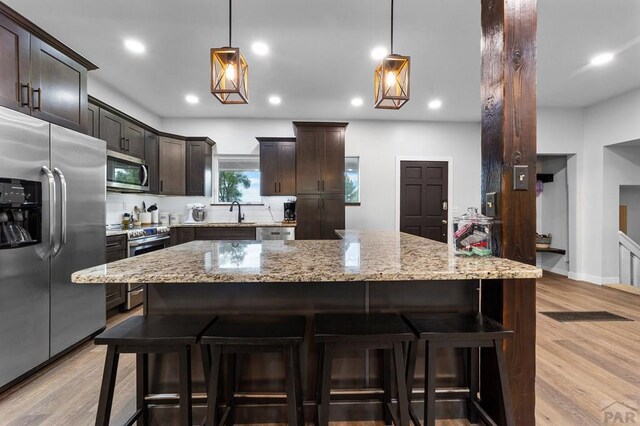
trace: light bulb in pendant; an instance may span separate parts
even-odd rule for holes
[[[396,76],[394,72],[393,71],[389,71],[386,76],[385,81],[387,88],[391,88],[391,87],[395,86],[396,82]]]
[[[235,78],[235,68],[233,64],[228,64],[225,71],[225,77],[229,80],[234,80]]]

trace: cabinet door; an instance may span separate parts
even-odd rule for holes
[[[32,115],[55,124],[85,133],[87,128],[88,101],[87,88],[87,71],[84,67],[44,42],[31,35],[31,71],[32,93]]]
[[[260,195],[267,196],[278,195],[278,142],[260,142],[260,179],[261,183],[260,190]]]
[[[87,135],[94,137],[99,138],[99,110],[100,110],[98,106],[92,104],[88,104],[87,130]]]
[[[154,194],[158,194],[159,188],[158,165],[158,142],[157,135],[151,132],[145,131],[145,161],[147,165],[149,174],[148,179],[149,189],[149,193]]]
[[[189,242],[195,240],[195,229],[192,227],[178,227],[176,228],[172,228],[170,232],[170,241],[172,246]]]
[[[296,174],[297,193],[302,194],[316,194],[321,192],[320,188],[321,174],[321,162],[318,156],[320,152],[317,134],[318,132],[316,128],[297,128],[296,154],[297,162]]]
[[[100,108],[99,117],[99,138],[106,141],[108,150],[120,152],[124,150],[124,120],[120,117],[110,112]]]
[[[345,159],[344,128],[326,128],[319,131],[322,133],[321,152],[320,158],[322,163],[322,168],[321,189],[323,193],[344,193],[345,189],[344,177]]]
[[[278,195],[296,195],[296,144],[293,142],[280,142],[278,145]]]
[[[144,129],[132,123],[125,122],[125,134],[124,132],[125,142],[124,140],[126,154],[130,155],[137,158],[145,159],[145,142]]]
[[[0,15],[0,58],[3,58],[0,62],[0,105],[29,114],[30,113],[29,100],[30,95],[29,91],[30,75],[30,34],[4,15]]]
[[[185,141],[171,138],[159,137],[159,195],[185,195]]]
[[[296,214],[297,220],[296,235],[296,239],[303,240],[322,239],[322,212],[321,207],[322,197],[319,195],[298,195],[296,205]]]
[[[204,141],[186,141],[186,195],[201,196],[211,196],[212,184],[212,150],[210,145]]]
[[[322,239],[337,239],[338,237],[335,233],[335,231],[345,229],[345,208],[344,193],[340,194],[324,194],[321,201],[322,217]]]
[[[195,240],[256,240],[256,227],[197,227],[195,230]]]

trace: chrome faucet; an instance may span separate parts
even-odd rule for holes
[[[237,204],[238,206],[238,223],[241,223],[245,218],[243,214],[241,212],[241,206],[239,202],[238,201],[234,201],[231,203],[230,210],[228,211],[232,212],[234,204]]]

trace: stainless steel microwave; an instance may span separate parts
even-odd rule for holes
[[[143,160],[127,155],[118,152],[107,150],[107,190],[117,192],[145,192],[149,190],[148,181],[149,180],[148,167]]]

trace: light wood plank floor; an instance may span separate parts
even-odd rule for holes
[[[541,314],[537,315],[538,336],[537,343],[537,402],[536,417],[538,425],[570,426],[603,425],[602,408],[612,402],[617,401],[640,407],[640,296],[570,280],[547,272],[538,282],[537,311],[572,310],[605,310],[636,320],[627,322],[559,323]],[[0,395],[0,425],[91,425],[94,421],[105,350],[89,342],[19,385]],[[117,393],[114,399],[113,424],[121,424],[134,409],[135,372],[133,355],[122,355],[118,374]],[[466,420],[438,421],[438,426],[469,425]],[[124,319],[127,315],[120,315],[109,320],[109,327]],[[640,423],[640,414],[635,422]],[[359,426],[366,423],[352,423]]]

